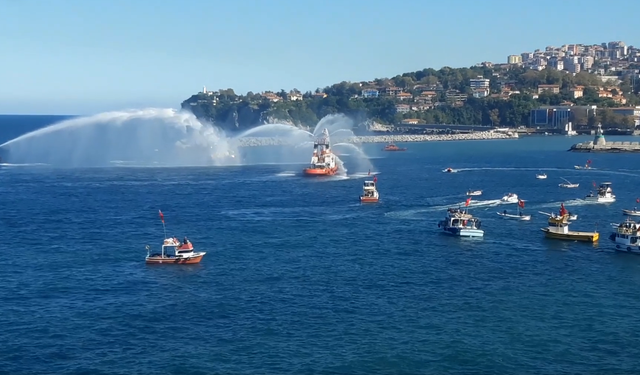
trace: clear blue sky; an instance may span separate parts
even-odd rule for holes
[[[304,91],[346,80],[357,81],[390,76],[427,67],[469,66],[482,61],[504,62],[507,55],[570,43],[598,43],[621,39],[629,45],[640,44],[640,34],[630,15],[640,14],[640,1],[630,1],[621,6],[607,7],[606,3],[592,0],[532,1],[487,0],[483,1],[387,0],[65,0],[0,0],[0,113],[67,114],[88,114],[111,110],[152,106],[177,108],[181,101],[203,88],[233,88],[238,92],[297,88]]]

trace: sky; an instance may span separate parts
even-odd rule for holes
[[[0,114],[65,114],[84,115],[116,110],[148,107],[179,108],[181,102],[205,86],[209,89],[232,88],[238,93],[296,88],[305,91],[343,81],[364,81],[428,68],[471,66],[481,61],[506,62],[507,55],[573,43],[598,43],[621,40],[630,45],[640,45],[640,35],[634,22],[623,22],[625,15],[640,14],[640,2],[626,2],[625,7],[603,12],[602,2],[592,0],[530,1],[488,0],[483,1],[383,0],[111,0],[0,0]]]

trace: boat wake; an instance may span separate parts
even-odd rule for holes
[[[636,177],[640,177],[640,172],[636,173],[630,173],[625,170],[618,170],[596,169],[595,168],[589,169],[577,170],[574,168],[547,168],[511,167],[478,167],[476,168],[463,168],[455,169],[453,173],[457,172],[461,172],[496,171],[540,171],[541,169],[547,171],[556,171],[578,173],[584,172],[593,173],[597,173],[619,175],[631,176]]]

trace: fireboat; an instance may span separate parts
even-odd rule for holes
[[[328,176],[335,175],[338,170],[336,155],[331,151],[330,144],[329,133],[326,127],[323,131],[321,136],[314,141],[314,148],[310,166],[303,170],[303,174],[306,176]]]

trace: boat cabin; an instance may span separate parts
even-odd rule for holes
[[[151,249],[147,246],[148,253],[147,258],[175,258],[177,259],[190,257],[194,255],[194,249],[192,243],[185,237],[181,243],[177,238],[171,238],[165,239],[161,248],[161,252],[152,254],[150,253]]]
[[[365,181],[363,184],[363,196],[366,197],[373,197],[375,196],[377,191],[376,187],[376,183],[373,181]]]
[[[569,233],[569,214],[565,214],[560,216],[553,215],[549,217],[548,222],[548,231],[554,233],[565,234]]]

